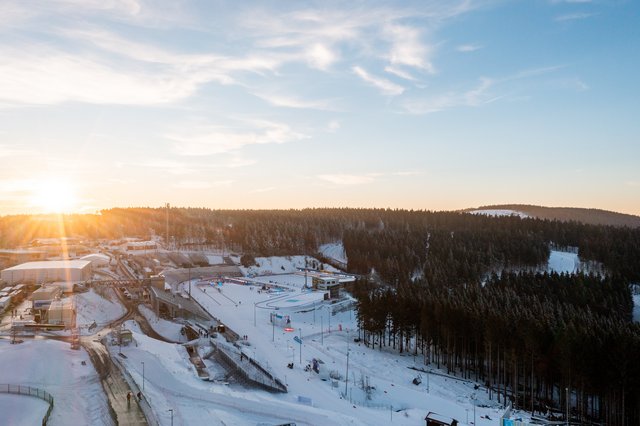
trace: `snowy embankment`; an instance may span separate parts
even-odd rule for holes
[[[343,264],[347,265],[347,258],[342,241],[333,243],[324,244],[319,247],[319,251],[325,256],[330,259],[333,259]]]
[[[125,308],[118,301],[113,289],[109,288],[100,289],[100,295],[93,289],[85,293],[81,293],[74,296],[75,300],[77,314],[76,321],[79,328],[86,328],[95,321],[99,329],[113,321],[123,316],[126,312]]]
[[[153,311],[144,305],[139,305],[138,309],[142,315],[146,318],[149,324],[154,330],[157,333],[169,340],[176,342],[185,342],[186,338],[181,333],[182,325],[180,324],[157,317]]]
[[[517,216],[521,218],[526,218],[530,217],[526,213],[518,211],[513,210],[499,209],[484,209],[480,210],[467,211],[468,213],[476,215],[482,215],[498,217],[507,216]]]
[[[55,340],[27,340],[20,344],[12,345],[6,340],[0,340],[0,379],[0,383],[12,383],[32,386],[45,390],[54,396],[54,407],[48,424],[54,426],[63,426],[108,425],[112,423],[107,400],[94,367],[84,349],[72,350],[69,344]],[[23,412],[15,413],[21,407],[17,405],[0,411],[2,425],[14,423],[4,423],[4,419],[23,415]],[[41,424],[41,418],[33,424]]]
[[[323,264],[313,257],[297,255],[299,256],[289,256],[255,257],[256,264],[247,268],[242,266],[240,268],[242,272],[245,276],[254,275],[285,274],[289,274],[295,272],[300,268],[309,268],[324,269],[338,272],[339,270],[327,264]]]

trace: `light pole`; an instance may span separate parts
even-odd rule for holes
[[[566,425],[569,426],[569,392],[568,387],[565,388],[566,398]]]
[[[173,426],[173,411],[175,410],[171,409],[168,409],[168,410],[171,414],[171,426]]]
[[[323,345],[323,338],[324,334],[323,329],[323,317],[321,314],[321,345]]]
[[[349,361],[349,349],[347,349],[347,360],[346,369],[345,388],[345,400],[347,397],[347,393],[348,379]]]
[[[256,309],[257,303],[258,302],[254,303],[254,327],[256,327]]]
[[[145,365],[144,361],[141,361],[142,367],[143,388],[142,386],[143,393],[145,389]]]
[[[300,355],[299,353],[300,359],[300,364],[301,366],[302,358],[302,341],[301,332],[301,328],[299,328],[299,332],[300,346],[300,351],[299,349]]]
[[[475,392],[472,396],[473,404],[473,412],[474,422],[474,426],[476,425],[476,396]]]

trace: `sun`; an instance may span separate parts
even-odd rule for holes
[[[75,210],[77,206],[76,192],[74,186],[68,181],[55,179],[51,180],[41,181],[35,184],[32,195],[32,205],[40,209],[44,213],[66,213]]]

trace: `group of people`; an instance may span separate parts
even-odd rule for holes
[[[132,392],[129,391],[127,394],[127,407],[129,408],[131,403],[131,399],[133,396]],[[142,397],[140,390],[136,395],[138,401],[140,401]]]

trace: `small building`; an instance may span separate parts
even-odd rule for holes
[[[58,298],[62,295],[62,290],[60,287],[52,286],[46,286],[40,288],[33,292],[31,296],[32,304],[32,308],[35,310],[47,309],[54,300]]]
[[[69,282],[76,281],[85,281],[90,279],[92,271],[91,266],[91,262],[86,260],[62,260],[60,261],[47,261],[29,262],[18,265],[2,270],[1,275],[1,279],[10,284],[22,282],[33,283],[39,283],[59,281],[65,281]]]
[[[68,299],[63,300],[55,300],[51,302],[47,314],[47,323],[54,324],[63,324],[67,328],[75,327],[76,319],[76,313],[72,301]]]
[[[7,296],[0,297],[0,313],[2,313],[8,308],[11,303],[11,297],[7,295]]]
[[[155,251],[158,247],[156,241],[135,241],[133,242],[127,242],[126,247],[126,251]]]
[[[338,298],[340,295],[340,290],[342,286],[340,282],[336,277],[330,276],[321,276],[317,277],[313,277],[312,280],[313,288],[316,290],[329,291],[329,298]]]
[[[429,412],[425,418],[426,426],[458,426],[458,420],[444,416],[433,412]]]
[[[93,268],[104,267],[109,266],[110,261],[110,257],[104,254],[100,253],[93,253],[82,257],[81,260],[85,260],[91,262]]]

